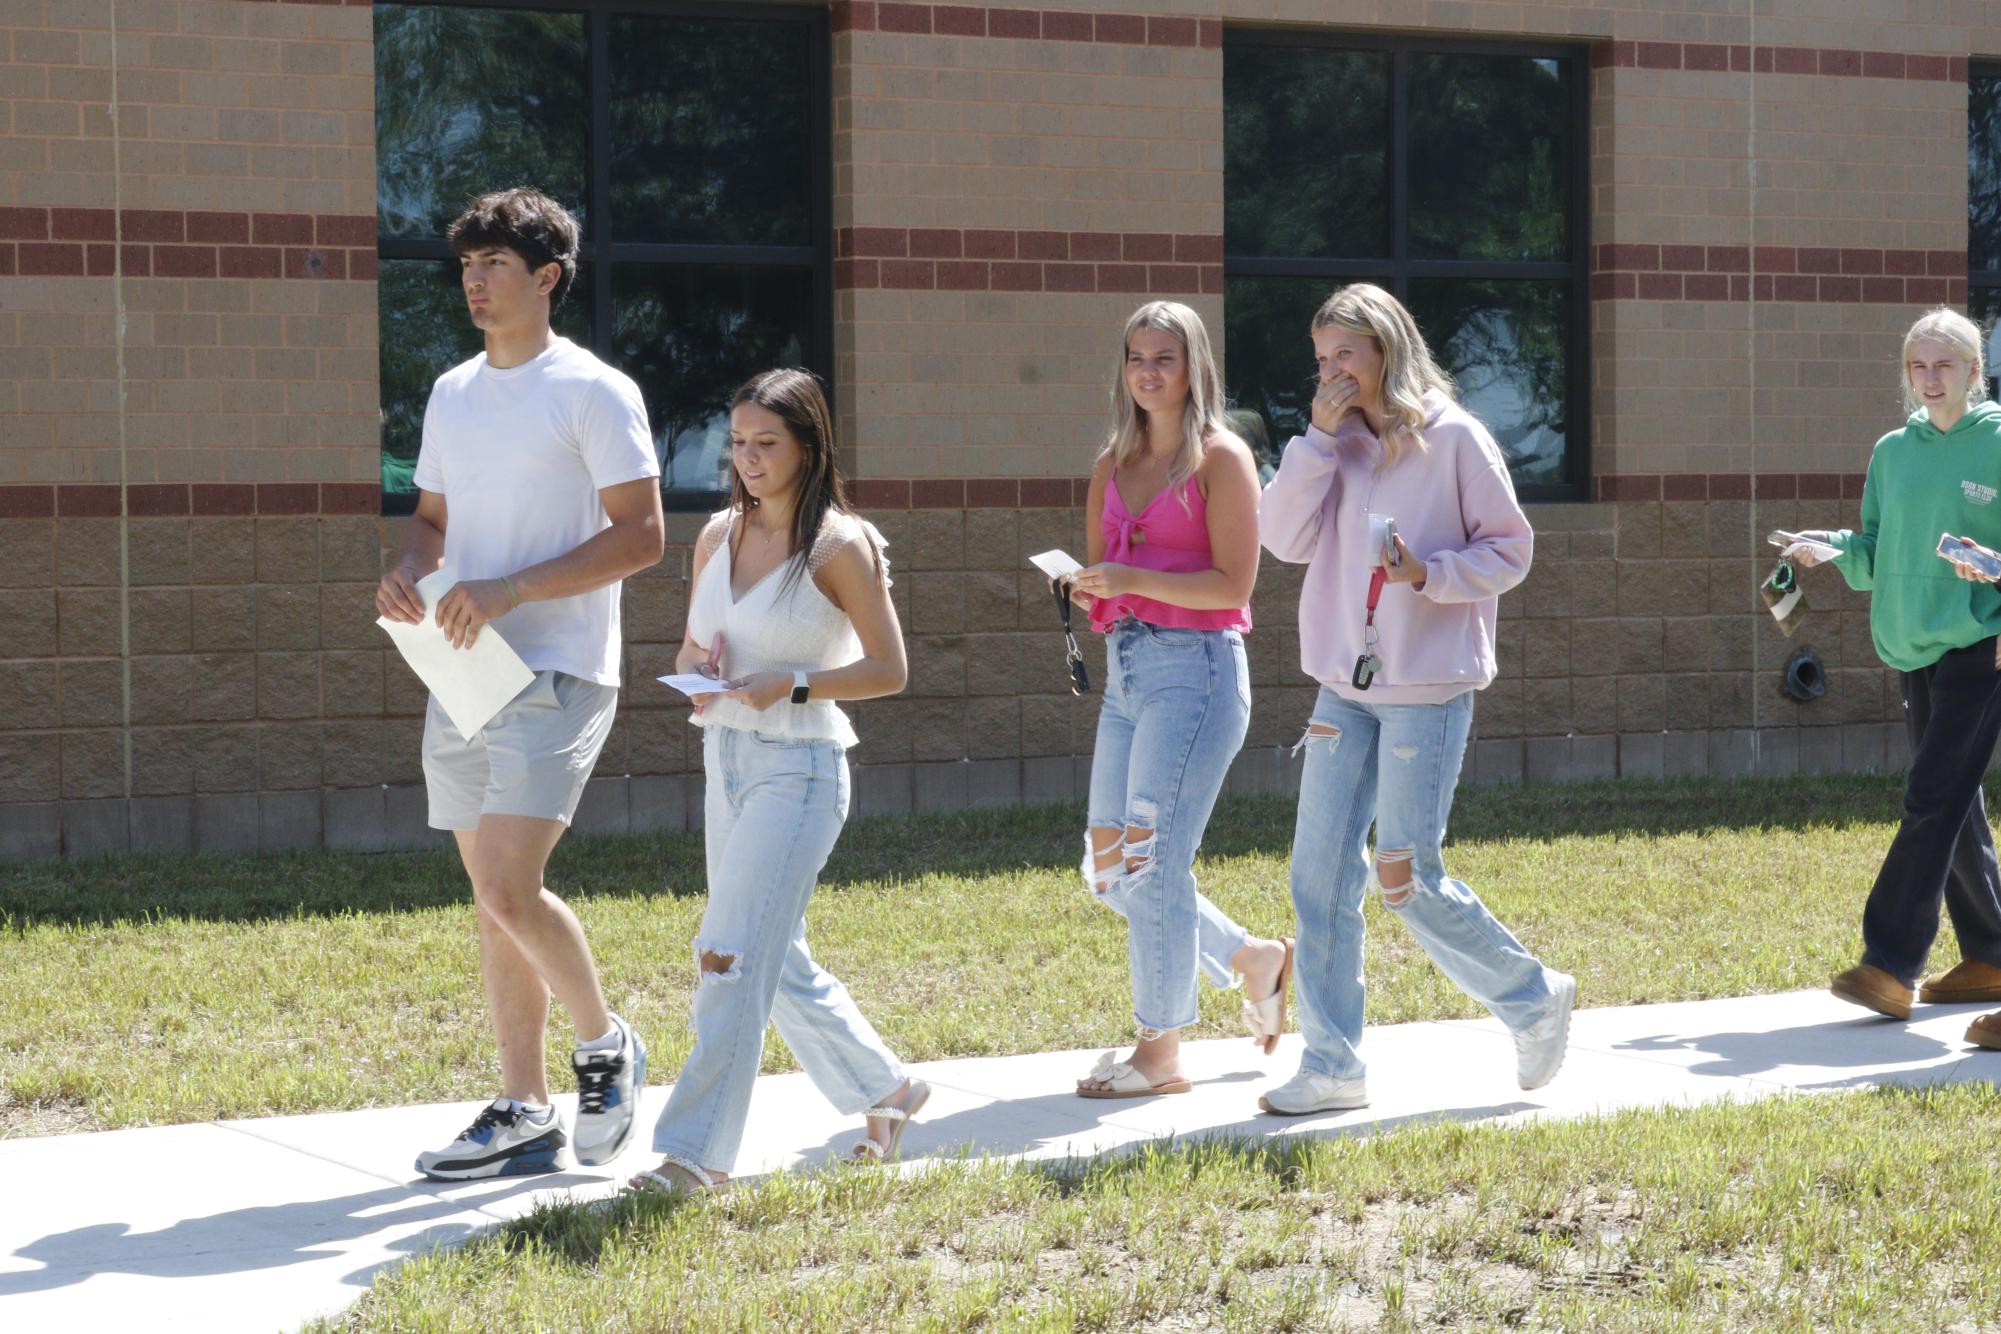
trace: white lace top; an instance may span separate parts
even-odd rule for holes
[[[732,532],[738,520],[725,510],[715,515],[698,540],[709,558],[690,596],[688,630],[695,643],[709,645],[720,632],[725,644],[723,668],[732,679],[760,672],[822,671],[848,665],[863,656],[851,619],[820,590],[812,576],[859,533],[867,536],[879,554],[887,544],[881,533],[865,519],[829,512],[802,570],[790,579],[796,560],[783,561],[738,600],[732,594]],[[813,699],[800,706],[784,698],[761,712],[735,700],[716,698],[690,719],[696,726],[725,726],[788,739],[830,739],[846,749],[858,739],[846,714],[831,700]],[[885,586],[889,583],[887,557],[881,561]]]

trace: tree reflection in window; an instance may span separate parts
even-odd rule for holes
[[[408,510],[424,407],[435,377],[482,346],[464,308],[444,228],[474,195],[525,183],[548,191],[576,213],[584,227],[584,264],[555,328],[634,377],[646,397],[670,504],[700,509],[722,493],[728,395],[748,374],[775,365],[830,366],[831,285],[826,164],[827,62],[826,10],[784,5],[659,4],[636,13],[626,0],[570,0],[555,11],[420,2],[375,5],[382,459],[385,510]]]
[[[1582,496],[1586,480],[1582,401],[1588,381],[1575,361],[1586,352],[1588,263],[1581,230],[1584,64],[1580,52],[1562,47],[1472,48],[1430,41],[1230,30],[1225,47],[1225,371],[1239,429],[1274,463],[1286,440],[1304,431],[1313,391],[1309,319],[1328,294],[1348,281],[1374,281],[1403,299],[1470,409],[1486,423],[1507,455],[1516,482],[1532,499]]]

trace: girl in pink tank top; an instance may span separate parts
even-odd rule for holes
[[[1179,1060],[1179,1029],[1196,1021],[1199,978],[1224,987],[1245,982],[1245,1019],[1255,1044],[1269,1054],[1283,1030],[1293,942],[1253,936],[1198,892],[1192,865],[1215,800],[1246,733],[1251,700],[1242,633],[1251,626],[1248,603],[1258,564],[1258,481],[1250,451],[1221,421],[1222,387],[1204,327],[1195,312],[1177,303],[1154,301],[1132,315],[1121,340],[1113,425],[1092,477],[1087,503],[1087,567],[1071,577],[1071,596],[1106,639],[1105,683],[1093,761],[1082,875],[1099,902],[1127,919],[1137,1046],[1123,1061],[1109,1051],[1076,1089],[1085,1098],[1123,1098],[1189,1091]]]

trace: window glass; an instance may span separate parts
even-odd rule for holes
[[[1589,488],[1581,376],[1573,359],[1588,350],[1588,307],[1574,298],[1589,279],[1584,238],[1572,234],[1572,215],[1582,187],[1582,54],[1561,48],[1467,49],[1433,41],[1302,40],[1251,30],[1230,30],[1225,44],[1225,381],[1237,427],[1269,464],[1307,424],[1313,387],[1309,321],[1326,296],[1351,281],[1373,281],[1407,305],[1439,362],[1456,378],[1462,403],[1488,426],[1507,455],[1513,477],[1534,498],[1582,498]]]
[[[1389,58],[1383,53],[1245,45],[1225,48],[1225,152],[1229,182],[1225,195],[1225,228],[1231,252],[1245,255],[1376,257],[1389,255]]]
[[[587,91],[582,14],[382,3],[374,8],[378,230],[385,237],[440,236],[468,199],[493,189],[531,181],[583,218],[587,215]]]
[[[671,491],[698,492],[724,490],[729,438],[728,407],[736,388],[754,372],[772,367],[802,365],[807,358],[795,313],[810,304],[811,271],[784,266],[719,266],[626,264],[615,270],[613,295],[614,359],[640,384]]]
[[[471,322],[460,285],[458,260],[441,260],[386,260],[381,263],[378,290],[382,419],[382,477],[385,492],[415,494],[411,477],[421,443],[422,416],[433,384],[441,373],[482,351],[482,334]],[[566,301],[553,318],[554,331],[588,346],[590,326],[588,266],[581,266]]]
[[[1408,306],[1442,368],[1454,378],[1459,401],[1486,426],[1501,447],[1518,482],[1557,482],[1563,480],[1566,437],[1565,405],[1568,366],[1569,286],[1559,282],[1414,279],[1410,284]]]
[[[1418,259],[1563,260],[1568,256],[1569,169],[1569,103],[1561,61],[1502,56],[1413,53],[1410,59],[1410,165],[1409,178],[1410,254]]]
[[[652,17],[613,17],[611,37],[612,203],[614,224],[623,240],[689,243],[804,245],[812,241],[811,109],[810,44],[803,24],[751,20],[689,19],[668,23]]]

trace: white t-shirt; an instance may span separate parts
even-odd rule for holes
[[[491,368],[482,352],[437,379],[425,412],[415,485],[444,495],[447,511],[444,556],[462,580],[497,578],[567,553],[611,525],[597,493],[605,488],[660,474],[641,394],[631,379],[559,336],[544,353],[516,367]],[[556,670],[604,685],[618,686],[621,645],[619,582],[568,598],[524,603],[490,623],[531,669]]]

